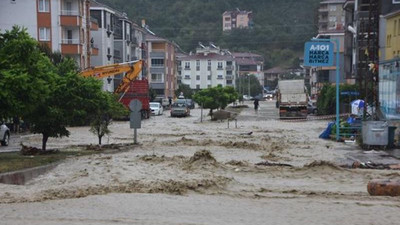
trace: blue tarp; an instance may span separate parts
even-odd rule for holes
[[[334,122],[329,122],[327,128],[320,134],[319,138],[326,139],[330,139],[330,133],[331,135],[332,126],[336,123]]]

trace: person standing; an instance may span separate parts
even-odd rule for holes
[[[254,101],[254,107],[255,111],[257,111],[259,106],[259,100],[256,98]]]
[[[19,133],[20,124],[20,120],[18,116],[14,116],[13,119],[13,130],[15,133]]]

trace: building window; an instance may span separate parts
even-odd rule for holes
[[[208,64],[206,65],[208,65],[207,70],[210,71],[211,71],[211,60],[208,60]]]
[[[42,27],[40,28],[39,29],[39,41],[50,41],[50,28]]]
[[[233,85],[232,80],[228,80],[226,81],[227,85],[232,85],[232,83]]]
[[[151,66],[154,67],[164,67],[164,59],[151,59]]]
[[[185,75],[184,79],[190,79],[190,75]]]
[[[230,70],[228,71],[226,71],[227,76],[228,75],[232,75],[232,71]]]
[[[207,78],[209,80],[211,80],[211,75],[208,75]]]
[[[336,5],[329,5],[329,11],[336,11],[337,9]]]
[[[196,85],[196,89],[200,89],[200,85]]]
[[[151,74],[151,81],[154,82],[159,82],[157,83],[163,82],[162,75],[164,74]]]
[[[196,70],[199,71],[200,71],[200,61],[198,60],[196,60]]]
[[[197,75],[196,78],[196,80],[200,80],[200,75]]]
[[[223,69],[223,63],[222,62],[218,62],[217,69]]]
[[[400,20],[399,18],[398,25],[398,35],[400,35]]]
[[[223,75],[217,75],[217,79],[223,79]]]
[[[50,12],[49,1],[50,0],[39,0],[39,12]]]
[[[185,62],[185,70],[190,70],[190,62]]]

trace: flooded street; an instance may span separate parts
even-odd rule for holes
[[[325,129],[328,121],[314,120],[299,122],[277,120],[275,101],[260,102],[260,110],[255,113],[251,102],[246,102],[250,107],[242,111],[237,117],[237,129],[234,121],[228,122],[211,122],[207,116],[200,123],[200,109],[194,109],[188,118],[171,118],[168,111],[144,121],[138,132],[138,145],[133,145],[133,132],[129,127],[129,122],[115,122],[112,126],[112,134],[102,142],[109,144],[126,144],[111,154],[107,153],[68,159],[53,170],[21,186],[0,184],[0,224],[173,224],[361,224],[398,224],[400,201],[399,197],[370,197],[367,191],[367,183],[372,179],[398,179],[400,172],[392,170],[378,170],[344,169],[341,165],[351,165],[355,160],[400,163],[397,159],[389,157],[382,151],[363,152],[355,145],[318,139],[319,134]],[[88,127],[70,128],[71,134],[69,138],[48,140],[48,148],[80,148],[79,146],[97,143],[97,138],[88,131]],[[21,141],[26,145],[40,147],[42,137],[35,135],[21,136]]]

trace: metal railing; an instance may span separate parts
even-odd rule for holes
[[[78,10],[61,10],[61,15],[66,16],[78,16],[80,15]]]
[[[80,44],[80,40],[78,39],[62,39],[61,42],[63,44]]]

